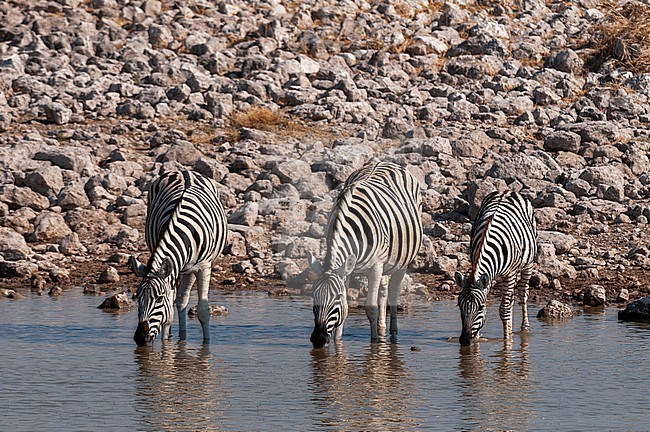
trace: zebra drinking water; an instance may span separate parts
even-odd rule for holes
[[[458,299],[462,322],[460,345],[469,345],[471,339],[476,338],[486,319],[486,299],[492,284],[496,283],[502,290],[502,298],[500,308],[500,317],[503,323],[504,339],[509,340],[512,332],[512,314],[515,285],[518,289],[519,302],[522,307],[522,330],[527,330],[529,326],[527,311],[528,283],[532,274],[533,262],[537,252],[536,237],[536,224],[531,203],[521,194],[514,192],[500,193],[494,192],[485,197],[471,231],[470,250],[471,269],[467,277],[456,272],[455,280],[462,289]]]
[[[310,339],[315,349],[326,345],[333,333],[336,339],[340,338],[348,311],[347,296],[347,280],[352,275],[366,276],[368,280],[368,293],[365,306],[371,329],[371,341],[378,341],[381,333],[385,334],[386,322],[386,301],[390,306],[390,334],[397,334],[397,302],[407,267],[418,254],[422,238],[422,206],[420,186],[416,178],[404,168],[393,163],[381,162],[367,165],[351,174],[345,183],[329,215],[326,239],[327,251],[322,265],[309,253],[308,260],[310,265],[319,275],[314,285],[313,296],[314,303],[313,308],[315,325]]]
[[[202,326],[204,343],[209,341],[209,314],[208,293],[212,263],[222,251],[226,243],[228,231],[225,212],[218,198],[218,191],[216,182],[197,173],[186,171],[172,171],[161,176],[151,185],[147,210],[145,234],[147,246],[152,253],[146,267],[132,256],[130,261],[134,270],[142,279],[137,290],[138,306],[138,325],[133,339],[140,346],[152,342],[160,332],[163,339],[168,338],[174,313],[173,309],[174,295],[179,317],[179,335],[181,339],[186,339],[186,324],[188,305],[193,284],[197,281],[198,299],[197,315]]]

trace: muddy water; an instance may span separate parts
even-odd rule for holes
[[[650,326],[618,323],[615,307],[599,313],[581,315],[565,325],[548,325],[533,319],[531,336],[514,335],[512,348],[504,351],[496,306],[491,306],[484,334],[489,340],[465,350],[447,338],[459,335],[458,309],[450,302],[414,306],[400,316],[400,334],[398,344],[369,344],[369,329],[363,312],[351,313],[342,343],[325,350],[312,351],[309,344],[311,309],[309,299],[271,299],[262,293],[212,294],[212,302],[227,305],[230,316],[212,318],[212,345],[202,347],[200,326],[196,320],[188,320],[188,342],[155,343],[154,349],[136,348],[132,340],[137,313],[111,314],[95,309],[102,299],[67,290],[60,298],[31,296],[17,301],[0,299],[0,431],[58,430],[200,431],[211,430],[560,430],[647,430],[647,408]]]

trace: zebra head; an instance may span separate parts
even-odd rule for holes
[[[314,329],[310,338],[314,348],[321,348],[328,344],[333,331],[344,323],[348,313],[347,295],[347,291],[345,283],[347,277],[353,270],[356,263],[356,257],[352,255],[348,257],[345,263],[337,269],[331,270],[323,271],[321,264],[309,253],[308,260],[310,265],[319,275],[314,285],[313,296]]]
[[[134,335],[134,340],[138,346],[143,346],[152,342],[160,332],[162,327],[173,319],[174,287],[170,276],[172,272],[172,266],[171,259],[168,257],[163,260],[159,270],[150,270],[143,278],[137,290],[138,308],[138,325]]]
[[[456,283],[461,287],[461,291],[458,297],[458,305],[460,309],[462,324],[462,330],[459,340],[461,345],[465,346],[469,345],[471,340],[476,336],[485,323],[486,315],[486,303],[490,280],[488,276],[484,274],[470,284],[465,276],[456,271],[455,276]]]

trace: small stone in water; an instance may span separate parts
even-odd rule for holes
[[[58,286],[55,286],[51,288],[48,293],[51,296],[58,296],[62,294],[62,288]]]
[[[605,288],[600,285],[589,285],[584,291],[584,295],[583,299],[585,306],[603,306],[606,301],[606,295]]]
[[[2,295],[7,298],[12,299],[19,299],[23,297],[21,294],[14,290],[10,289],[3,289],[2,291]]]
[[[625,321],[646,322],[650,322],[650,298],[646,297],[642,297],[627,305],[627,307],[623,310],[618,312],[618,319]]]
[[[132,307],[134,303],[131,299],[129,294],[126,290],[121,292],[113,295],[105,299],[100,306],[97,307],[100,309],[128,309]]]
[[[617,303],[625,303],[629,301],[629,293],[627,289],[626,288],[622,288],[618,294],[616,300]]]
[[[227,308],[225,306],[221,305],[210,305],[209,307],[211,316],[218,316],[227,315],[229,312]],[[197,315],[197,308],[196,306],[188,309],[188,316],[192,317]]]
[[[270,289],[267,291],[269,296],[272,297],[286,296],[290,296],[291,292],[286,288],[278,288],[276,289]]]
[[[46,283],[45,279],[42,276],[38,275],[34,275],[31,279],[31,290],[35,292],[38,292],[44,290]]]
[[[567,305],[556,300],[551,300],[544,308],[540,309],[537,315],[537,318],[544,319],[558,319],[571,318],[573,317],[573,313],[569,305]]]
[[[417,352],[421,351],[421,348],[417,346],[413,346],[409,349],[412,351],[416,351]]]
[[[100,287],[94,284],[89,284],[83,288],[83,294],[95,294],[102,295],[103,293],[100,288]]]

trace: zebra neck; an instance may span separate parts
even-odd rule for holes
[[[343,234],[343,230],[340,226],[336,226],[332,233],[327,237],[327,251],[323,261],[323,268],[326,270],[336,270],[343,266],[351,255],[355,255],[358,260],[359,256],[358,250],[359,246],[355,238],[347,237]]]
[[[325,257],[323,261],[323,271],[333,271],[335,272],[343,266],[344,266],[348,258],[352,254],[346,253],[340,253],[344,251],[338,251],[340,252],[335,254],[331,252],[333,251],[329,251]]]

